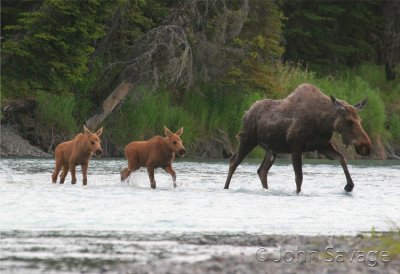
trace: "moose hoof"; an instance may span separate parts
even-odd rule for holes
[[[296,194],[299,194],[301,191],[301,189],[297,189],[296,192]]]
[[[344,188],[346,192],[351,192],[353,190],[354,186],[355,185],[351,185],[347,184],[346,185]]]
[[[173,186],[175,189],[177,186],[177,185],[174,181]]]
[[[155,184],[151,184],[151,188],[154,189],[156,188],[156,185]]]
[[[71,184],[76,184],[76,181],[71,181]]]

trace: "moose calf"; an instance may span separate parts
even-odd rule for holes
[[[150,180],[151,188],[156,189],[156,182],[154,176],[154,169],[160,167],[172,176],[174,188],[176,185],[176,174],[171,165],[176,155],[182,158],[186,152],[180,137],[183,132],[183,127],[179,129],[176,133],[172,133],[169,129],[164,126],[165,137],[160,136],[156,136],[147,141],[135,141],[128,144],[124,150],[128,163],[128,167],[121,171],[121,182],[127,179],[131,173],[142,167],[146,167]]]
[[[92,155],[98,156],[102,154],[102,150],[99,137],[100,137],[103,131],[103,127],[94,133],[90,132],[84,125],[84,133],[79,133],[74,139],[70,141],[64,142],[58,145],[55,150],[55,169],[52,176],[52,182],[55,183],[57,182],[57,177],[62,167],[62,173],[60,177],[60,184],[63,184],[69,169],[71,172],[71,176],[72,178],[71,183],[74,184],[76,183],[76,166],[81,165],[82,169],[83,181],[83,185],[87,185],[87,172],[89,160],[91,159]]]

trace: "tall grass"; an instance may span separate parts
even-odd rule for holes
[[[117,112],[107,119],[106,124],[109,133],[108,134],[112,141],[121,146],[133,140],[140,140],[147,139],[156,134],[163,135],[163,125],[167,126],[173,131],[178,129],[183,125],[184,131],[182,138],[188,148],[193,147],[203,139],[213,137],[220,130],[226,132],[233,142],[240,129],[244,112],[252,103],[263,97],[257,93],[252,93],[248,95],[241,94],[237,95],[227,94],[211,88],[205,88],[200,92],[188,92],[183,95],[179,103],[173,101],[172,95],[164,90],[152,91],[141,88],[137,91],[135,98],[129,98]]]
[[[36,95],[37,104],[37,108],[36,123],[40,126],[44,128],[50,129],[55,132],[61,132],[65,134],[70,134],[76,132],[77,128],[74,118],[75,102],[74,96],[71,94],[65,94],[57,95],[43,92]]]

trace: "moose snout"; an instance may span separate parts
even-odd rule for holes
[[[363,156],[367,156],[370,155],[371,151],[371,144],[369,143],[361,143],[363,144],[355,145],[355,149],[357,153]]]
[[[178,152],[180,157],[183,157],[185,154],[185,149],[180,149],[182,150],[178,150],[180,151]]]
[[[99,149],[95,151],[94,155],[97,157],[101,155],[102,155],[102,151],[103,150]]]

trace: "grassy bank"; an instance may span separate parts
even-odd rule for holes
[[[293,66],[282,66],[276,67],[274,89],[267,94],[251,90],[229,91],[225,89],[209,86],[198,87],[193,90],[180,94],[172,93],[166,89],[154,90],[143,88],[136,89],[120,108],[107,118],[104,125],[106,142],[114,147],[114,152],[121,153],[124,145],[133,140],[146,139],[156,134],[162,134],[163,124],[175,131],[181,126],[185,128],[183,139],[189,151],[199,151],[199,147],[215,139],[217,133],[224,132],[234,148],[237,144],[235,137],[241,127],[243,114],[253,102],[262,98],[284,98],[301,83],[311,83],[317,86],[327,94],[333,95],[350,103],[355,103],[368,97],[369,102],[367,107],[360,112],[364,127],[375,143],[391,143],[400,144],[400,80],[389,82],[385,80],[383,67],[372,65],[365,65],[353,70],[344,71],[340,76],[317,77],[315,73]],[[73,135],[88,116],[89,111],[83,111],[82,98],[74,98],[72,94],[55,95],[39,94],[37,98],[38,106],[37,125],[44,127],[51,127],[51,131],[60,132],[65,136]],[[255,150],[249,157],[260,157],[264,154],[259,150]]]

